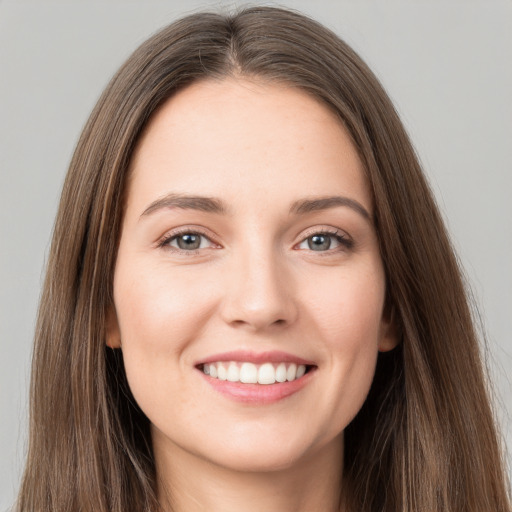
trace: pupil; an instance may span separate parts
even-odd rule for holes
[[[324,235],[315,235],[311,237],[310,238],[311,242],[309,244],[310,249],[318,251],[319,250],[329,249],[331,242],[330,237],[328,237]]]
[[[199,236],[191,234],[185,234],[178,238],[178,246],[182,249],[196,249],[198,248],[200,244],[200,240]]]

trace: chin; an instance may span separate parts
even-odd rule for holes
[[[299,464],[304,455],[287,451],[274,452],[266,451],[266,449],[249,449],[241,451],[228,453],[220,460],[211,461],[217,465],[232,471],[248,473],[264,473],[284,471],[288,470]]]
[[[209,443],[209,449],[208,459],[214,464],[233,471],[259,473],[285,471],[299,464],[321,448],[317,446],[314,440],[310,439],[307,432],[292,437],[288,434],[283,436],[274,434],[269,431],[260,431],[257,435],[238,437],[240,438],[230,437],[229,444],[219,443],[219,449],[211,450],[213,443]]]

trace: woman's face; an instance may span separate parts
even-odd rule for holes
[[[344,127],[329,110],[298,89],[252,81],[228,79],[196,83],[174,96],[155,114],[135,151],[114,281],[115,314],[109,315],[108,344],[122,349],[128,381],[135,399],[150,421],[156,458],[196,458],[227,468],[252,471],[285,468],[322,454],[341,452],[344,429],[362,406],[373,378],[378,350],[389,350],[395,343],[384,312],[385,279],[372,217],[372,202],[361,163]]]

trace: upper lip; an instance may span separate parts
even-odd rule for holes
[[[258,352],[242,350],[236,350],[212,355],[198,361],[197,365],[206,364],[217,362],[225,362],[229,361],[240,362],[250,362],[256,364],[260,364],[268,362],[273,362],[277,363],[282,362],[314,366],[314,362],[310,361],[289,353],[281,351],[270,351]]]

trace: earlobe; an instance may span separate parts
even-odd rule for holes
[[[114,306],[110,306],[107,311],[106,320],[105,336],[106,340],[106,345],[112,349],[121,348],[121,342],[120,331],[116,312]]]

